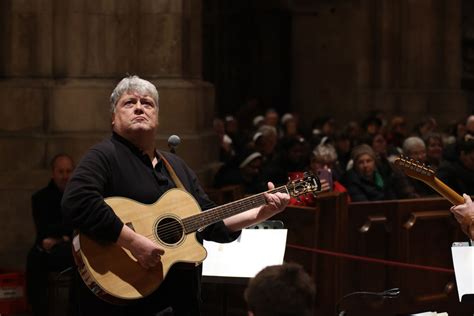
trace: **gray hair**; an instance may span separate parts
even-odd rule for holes
[[[403,143],[403,150],[404,154],[408,154],[415,146],[419,145],[423,147],[424,148],[426,148],[426,146],[424,142],[421,138],[416,136],[411,136],[413,137],[408,137]]]
[[[313,156],[318,160],[325,161],[325,162],[334,161],[338,159],[337,153],[333,145],[327,144],[320,144],[316,146],[312,152]]]
[[[111,112],[114,113],[116,109],[117,102],[124,93],[129,92],[137,92],[143,95],[149,95],[155,102],[158,108],[159,95],[157,89],[154,84],[146,80],[142,79],[135,75],[123,78],[117,85],[113,91],[110,97]]]
[[[263,125],[257,130],[264,136],[277,136],[278,134],[276,128],[273,126],[267,125]]]

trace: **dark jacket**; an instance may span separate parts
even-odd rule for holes
[[[391,184],[385,181],[383,187],[378,187],[372,179],[368,179],[355,171],[356,170],[351,169],[344,175],[342,183],[346,187],[349,194],[352,202],[365,201],[373,201],[395,199],[396,197],[391,187]]]

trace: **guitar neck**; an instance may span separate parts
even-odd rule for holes
[[[195,215],[183,219],[183,226],[187,234],[193,232],[224,219],[262,205],[267,204],[263,192],[249,197],[220,206],[216,207]],[[287,186],[282,186],[268,191],[265,193],[289,193]]]
[[[440,194],[447,199],[454,205],[464,204],[464,198],[456,192],[449,187],[444,183],[436,177],[434,177],[434,180],[428,184]]]

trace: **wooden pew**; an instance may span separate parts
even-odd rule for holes
[[[351,203],[348,208],[348,252],[357,255],[426,266],[441,267],[452,269],[451,248],[452,242],[466,239],[448,210],[452,204],[442,198],[418,199]],[[359,311],[363,310],[366,315],[387,315],[399,315],[431,310],[446,311],[454,315],[472,315],[473,306],[459,304],[454,278],[454,274],[402,268],[364,262],[346,261],[343,270],[343,275],[347,281],[343,286],[346,293],[365,290],[378,292],[395,287],[400,288],[401,294],[398,299],[385,303],[375,300],[353,302],[352,307],[355,311],[359,303]]]
[[[436,267],[452,268],[451,247],[452,242],[466,240],[458,225],[449,212],[450,204],[442,198],[347,203],[347,195],[335,192],[319,195],[315,208],[290,206],[285,211],[274,218],[283,221],[288,231],[288,244],[386,260]],[[391,300],[379,300],[368,297],[356,296],[344,301],[341,306],[350,315],[404,315],[425,311],[444,311],[457,316],[472,315],[473,305],[459,303],[453,273],[444,273],[403,268],[368,262],[350,260],[287,247],[284,261],[301,263],[315,281],[317,289],[315,315],[334,315],[337,302],[346,294],[358,291],[368,291],[377,292],[396,287],[400,288],[401,294],[399,298]],[[236,315],[246,310],[242,298],[244,285],[218,285],[215,291],[230,293],[225,299],[227,312],[219,315]]]

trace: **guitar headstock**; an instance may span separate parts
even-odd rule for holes
[[[434,181],[435,176],[435,172],[424,164],[412,159],[405,157],[401,156],[394,161],[394,165],[403,171],[407,175],[413,178],[429,183]]]
[[[321,191],[321,184],[319,178],[310,172],[305,172],[301,178],[298,178],[291,181],[286,185],[290,196],[295,197],[309,193],[314,193]]]

